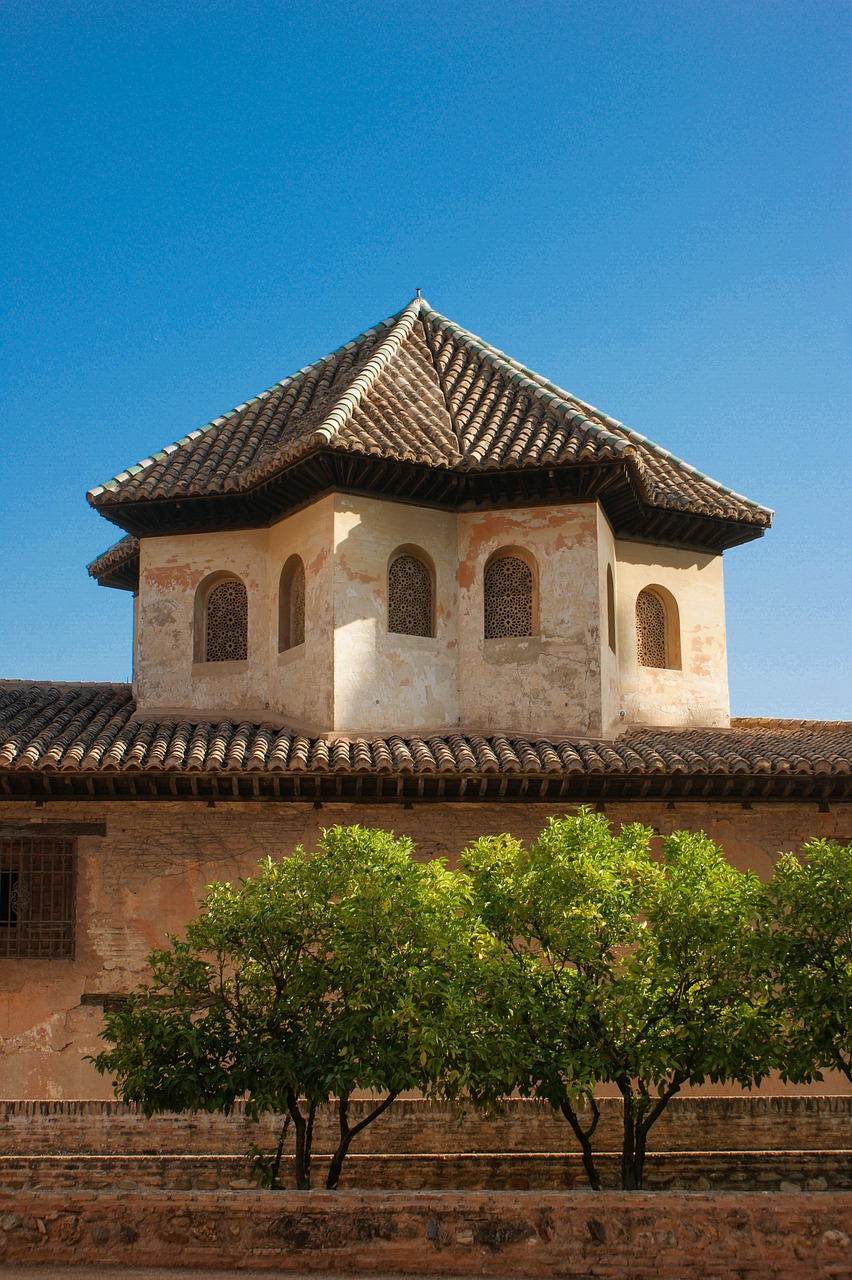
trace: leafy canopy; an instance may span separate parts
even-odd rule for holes
[[[766,936],[769,967],[776,977],[778,1002],[787,1024],[783,1070],[785,1077],[797,1080],[820,1078],[820,1068],[835,1068],[852,1080],[852,848],[831,840],[816,840],[804,846],[801,860],[792,854],[781,854],[771,881],[765,886],[765,906],[768,928]]]

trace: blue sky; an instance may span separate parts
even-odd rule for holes
[[[130,673],[131,596],[91,584],[84,566],[121,533],[87,508],[85,491],[401,308],[419,287],[438,310],[777,514],[767,538],[725,554],[732,708],[735,714],[848,718],[850,390],[849,3],[730,2],[726,3],[347,3],[5,2],[0,13],[2,267],[0,676],[124,680]]]

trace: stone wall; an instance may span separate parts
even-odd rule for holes
[[[339,1189],[451,1191],[542,1190],[587,1190],[588,1182],[579,1153],[527,1153],[365,1154],[355,1151],[346,1156]],[[0,1192],[72,1189],[101,1190],[233,1190],[257,1188],[246,1160],[238,1155],[132,1155],[0,1156]],[[644,1187],[650,1191],[852,1191],[852,1151],[756,1151],[728,1152],[651,1152],[645,1164]],[[619,1154],[610,1151],[596,1157],[596,1166],[604,1188],[617,1191],[621,1187]],[[312,1185],[321,1190],[325,1185],[330,1157],[318,1155],[312,1160]],[[284,1188],[294,1187],[294,1160],[283,1159],[280,1174]]]
[[[24,1192],[0,1198],[0,1267],[20,1264],[219,1267],[267,1269],[281,1272],[323,1269],[347,1273],[519,1277],[569,1276],[629,1280],[720,1280],[735,1275],[788,1280],[848,1276],[852,1267],[852,1194],[783,1193],[770,1197],[745,1193],[650,1193],[428,1192],[268,1193],[244,1191],[107,1193],[68,1191],[61,1193]]]

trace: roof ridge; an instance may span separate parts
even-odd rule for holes
[[[312,372],[325,367],[328,363],[386,329],[391,330],[402,318],[405,312],[423,300],[416,298],[407,307],[364,331],[320,358],[301,368],[203,426],[188,433],[176,441],[126,469],[102,484],[92,488],[86,495],[90,504],[105,491],[117,489],[121,483],[161,461],[187,444],[215,430],[250,407],[264,401],[275,392],[291,386],[304,378]]]
[[[457,335],[467,344],[477,348],[495,367],[506,366],[505,373],[521,375],[522,385],[527,384],[558,411],[581,410],[593,434],[607,435],[619,452],[625,452],[633,442],[680,468],[692,477],[708,485],[726,496],[743,502],[755,509],[774,516],[774,510],[754,501],[707,475],[648,438],[555,384],[433,309],[421,297],[422,309],[439,327]],[[624,434],[628,441],[606,429],[608,427]],[[604,424],[603,430],[589,415]]]
[[[364,395],[368,393],[411,333],[420,313],[420,306],[422,299],[418,296],[393,318],[394,322],[385,338],[381,340],[363,368],[352,381],[320,425],[315,429],[304,443],[306,448],[329,443],[349,421]]]

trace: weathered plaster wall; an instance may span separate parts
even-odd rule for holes
[[[471,732],[610,736],[631,724],[726,725],[729,721],[721,558],[616,540],[596,503],[456,514],[340,493],[320,500],[269,529],[143,539],[140,557],[140,587],[136,616],[136,684],[140,711],[240,716],[265,712],[305,731],[368,734],[445,732],[460,725]],[[244,662],[193,662],[194,599],[200,585],[214,572],[234,573],[247,585],[249,606],[249,655]],[[536,633],[528,638],[484,639],[484,572],[493,552],[518,548],[532,558],[537,570]],[[435,637],[406,636],[387,632],[387,574],[390,557],[400,548],[420,549],[435,568]],[[643,669],[636,661],[635,602],[639,590],[655,583],[671,592],[679,608],[682,666],[676,670]],[[294,552],[304,560],[306,587],[306,637],[303,645],[278,653],[279,584],[282,567]],[[615,587],[617,654],[607,644],[606,566],[612,566]]]
[[[457,535],[455,514],[372,499],[336,495],[334,525],[334,730],[349,734],[445,731],[459,725],[457,609]],[[425,553],[434,568],[435,637],[411,636],[388,632],[387,576],[390,558],[401,547]]]
[[[167,708],[227,711],[263,706],[266,699],[266,673],[268,661],[269,591],[265,530],[199,534],[142,539],[140,550],[140,580],[137,612],[136,685],[139,710]],[[245,584],[250,600],[248,628],[248,661],[194,662],[194,607],[197,588],[214,572],[234,573]]]
[[[140,554],[140,586],[136,614],[136,683],[139,712],[178,711],[203,712],[217,717],[268,710],[299,727],[328,728],[332,715],[332,558],[333,500],[328,497],[266,529],[143,539]],[[195,597],[199,586],[214,572],[234,573],[246,585],[248,596],[248,657],[247,661],[194,662]],[[306,571],[306,643],[281,655],[278,651],[278,601],[281,570],[291,554],[301,555]]]
[[[96,994],[127,990],[142,977],[146,954],[170,932],[177,934],[195,913],[208,883],[253,873],[261,856],[286,856],[298,843],[313,849],[321,827],[350,822],[388,828],[414,839],[420,856],[457,858],[459,851],[480,835],[508,831],[527,841],[543,827],[554,806],[540,804],[421,803],[407,809],[398,804],[328,804],[316,811],[309,803],[219,802],[211,809],[203,802],[55,802],[38,809],[30,802],[0,802],[0,821],[35,825],[45,822],[106,822],[106,836],[78,836],[76,955],[72,961],[0,961],[0,1096],[10,1098],[108,1097],[110,1089],[80,1055],[97,1051],[101,1011],[81,1001]],[[734,864],[768,876],[778,850],[796,848],[813,836],[852,837],[852,805],[832,805],[829,813],[820,813],[816,803],[755,802],[750,810],[737,803],[635,801],[607,804],[607,816],[615,823],[639,819],[665,833],[681,828],[704,829],[725,848]],[[848,1092],[840,1080],[816,1087],[818,1092]]]
[[[461,716],[464,726],[485,732],[548,733],[588,733],[599,737],[601,730],[597,525],[595,504],[566,507],[540,507],[517,510],[464,513],[459,516],[459,630]],[[526,639],[484,639],[484,571],[490,555],[503,548],[519,548],[533,557],[537,566],[539,634]]]
[[[334,499],[329,495],[271,527],[268,536],[268,555],[270,567],[269,705],[289,724],[315,731],[324,731],[332,723],[334,655],[332,636],[334,609],[334,562],[332,552],[334,520]],[[283,567],[293,553],[300,556],[305,567],[305,644],[278,653],[280,575]]]
[[[668,726],[727,726],[730,722],[727,669],[722,557],[620,540],[616,542],[618,647],[623,723]],[[656,584],[668,590],[677,602],[680,625],[681,670],[668,670],[640,667],[637,661],[635,609],[637,595],[643,588]]]
[[[601,687],[601,732],[603,737],[614,737],[623,730],[625,717],[621,715],[619,672],[618,617],[619,603],[618,580],[618,562],[615,539],[610,525],[602,508],[598,505],[597,509],[598,591],[598,606],[600,649]],[[610,647],[608,630],[607,571],[608,567],[612,575],[615,611],[615,649]]]

